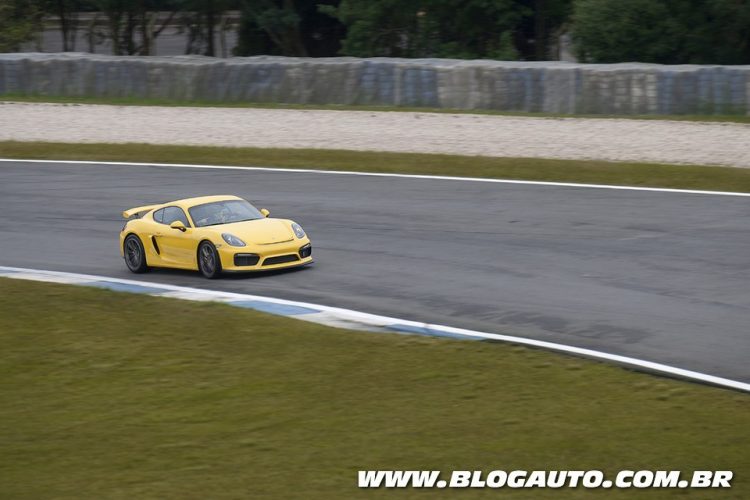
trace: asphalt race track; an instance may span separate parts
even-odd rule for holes
[[[192,169],[139,166],[103,166],[20,163],[0,163],[0,265],[85,273],[263,295],[324,304],[408,319],[539,339],[644,359],[750,383],[750,198],[693,194],[284,172]],[[205,280],[198,273],[158,270],[138,277],[129,273],[118,252],[118,235],[123,223],[120,213],[125,208],[203,194],[238,194],[271,211],[272,216],[295,219],[311,234],[316,264],[300,270],[275,273],[236,275],[216,281]]]

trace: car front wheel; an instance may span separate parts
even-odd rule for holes
[[[145,273],[148,269],[144,248],[139,237],[133,234],[126,236],[123,246],[125,262],[130,271],[134,273]]]
[[[198,266],[201,273],[207,278],[212,279],[218,277],[221,272],[221,262],[217,250],[211,242],[205,241],[200,244],[198,251]]]

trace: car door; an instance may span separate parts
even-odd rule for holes
[[[180,207],[174,206],[164,207],[163,216],[161,222],[160,230],[155,236],[156,240],[162,260],[167,264],[177,267],[192,268],[196,267],[196,253],[197,243],[194,239],[195,235],[194,230],[191,226],[184,211]],[[184,224],[185,231],[170,227],[170,224],[175,221],[180,221]]]
[[[147,230],[143,232],[142,237],[143,242],[148,258],[149,264],[159,266],[165,264],[156,237],[164,232],[162,224],[164,210],[163,208],[153,212],[152,216],[153,222],[148,221]]]

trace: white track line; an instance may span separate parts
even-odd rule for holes
[[[281,304],[316,310],[311,314],[294,314],[293,318],[326,324],[326,320],[321,321],[315,316],[319,313],[327,313],[333,320],[359,324],[365,329],[395,331],[394,326],[404,326],[424,331],[421,335],[430,335],[448,334],[460,338],[498,341],[546,349],[615,363],[639,369],[738,390],[750,393],[750,384],[702,373],[644,360],[577,347],[525,338],[464,329],[441,325],[436,325],[382,316],[351,310],[315,304],[268,297],[202,289],[150,282],[71,273],[0,266],[0,275],[7,277],[49,282],[62,282],[87,286],[97,282],[105,282],[156,288],[180,293],[167,296],[190,300],[205,300],[209,297],[221,302],[249,300],[275,304]],[[158,296],[158,292],[145,294]],[[417,330],[413,334],[421,334]]]
[[[214,165],[161,163],[118,162],[96,161],[52,160],[36,160],[0,158],[0,162],[58,164],[86,165],[93,166],[103,165],[124,166],[149,166],[179,168],[214,169],[227,170],[262,171],[290,173],[300,173],[381,177],[472,182],[546,186],[638,191],[723,196],[750,197],[750,193],[662,188],[575,183],[501,179],[466,177],[408,174],[323,170],[293,168],[253,167]]]

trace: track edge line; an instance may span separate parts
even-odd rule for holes
[[[455,181],[542,186],[639,191],[722,196],[750,197],[750,193],[725,191],[698,190],[617,185],[576,183],[547,181],[533,181],[527,180],[448,176],[420,174],[407,174],[313,169],[273,167],[241,166],[198,164],[100,161],[86,160],[60,160],[0,158],[0,163],[23,162],[27,163],[68,164],[96,166],[96,165],[160,167],[232,170],[262,171],[294,173],[301,173],[402,178],[413,179]]]

